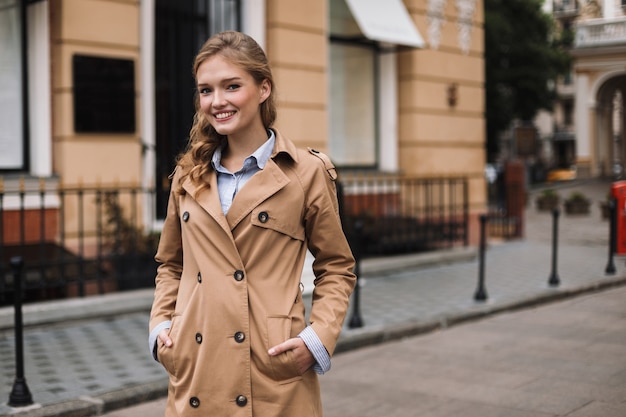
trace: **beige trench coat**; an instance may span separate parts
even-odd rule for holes
[[[150,329],[170,319],[173,348],[158,347],[158,358],[170,376],[166,416],[238,417],[285,416],[295,417],[322,416],[318,377],[312,369],[299,375],[290,352],[274,357],[267,355],[268,348],[299,334],[305,327],[305,309],[300,288],[301,273],[308,248],[315,258],[313,268],[316,279],[310,316],[310,324],[330,354],[334,351],[355,282],[354,261],[340,224],[335,188],[336,170],[327,157],[313,150],[297,150],[293,143],[276,132],[276,142],[273,154],[263,170],[255,174],[237,194],[227,216],[222,213],[214,171],[208,175],[209,188],[196,194],[196,187],[187,179],[183,185],[186,195],[171,193],[156,259],[160,264],[157,273],[155,295],[150,321]],[[181,174],[178,169],[174,176],[172,189],[176,188]]]

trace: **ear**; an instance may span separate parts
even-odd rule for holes
[[[272,87],[270,82],[268,79],[264,79],[259,87],[260,95],[259,103],[263,103],[269,96],[271,92]]]

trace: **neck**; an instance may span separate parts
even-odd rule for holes
[[[241,158],[245,158],[258,149],[261,145],[267,141],[268,137],[267,131],[262,127],[252,132],[248,132],[244,135],[238,136],[229,135],[227,139],[228,146],[227,147],[226,152],[230,157]]]
[[[236,136],[230,135],[227,139],[227,146],[223,151],[221,161],[222,165],[232,172],[236,172],[242,168],[244,160],[258,149],[261,145],[267,141],[267,131],[263,128],[259,129],[241,136]]]

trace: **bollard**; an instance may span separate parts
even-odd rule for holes
[[[615,198],[611,198],[608,203],[609,211],[609,247],[608,262],[605,271],[605,275],[612,275],[616,273],[616,268],[614,262],[614,255],[616,248],[616,203]]]
[[[485,249],[485,236],[486,230],[487,215],[483,214],[480,217],[480,237],[479,260],[479,275],[478,286],[474,296],[474,301],[486,301],[488,297],[485,287],[484,280]]]
[[[553,229],[552,252],[552,268],[548,283],[551,286],[557,286],[561,283],[557,272],[557,260],[558,238],[558,219],[560,212],[558,208],[553,208]]]
[[[21,407],[34,404],[24,376],[23,336],[22,309],[22,278],[23,258],[15,256],[10,261],[14,275],[14,305],[15,313],[14,317],[15,329],[15,348],[16,370],[16,375],[8,403],[9,407]]]
[[[356,282],[353,294],[353,310],[351,318],[349,322],[349,328],[359,328],[363,326],[360,310],[360,287],[359,283],[361,252],[361,248],[363,225],[362,220],[357,220],[354,225],[355,229],[355,238],[353,242],[353,255],[355,259],[355,265],[354,272],[356,276]]]

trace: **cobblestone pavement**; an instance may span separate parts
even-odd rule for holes
[[[559,216],[559,240],[557,270],[561,283],[557,286],[547,285],[552,269],[552,214],[535,211],[531,194],[525,220],[525,239],[507,242],[490,242],[485,258],[484,288],[489,298],[483,302],[474,301],[474,295],[478,287],[479,257],[473,257],[451,262],[447,261],[428,266],[405,266],[364,274],[360,280],[358,312],[364,326],[351,329],[348,324],[355,314],[353,302],[331,371],[341,386],[343,359],[364,355],[352,352],[377,350],[382,358],[393,357],[398,341],[373,348],[366,346],[448,327],[468,320],[589,292],[626,283],[623,260],[616,259],[617,274],[605,275],[608,256],[608,222],[600,218],[598,202],[604,199],[610,184],[594,181],[558,184],[558,190],[564,197],[574,190],[583,190],[594,202],[590,216]],[[148,311],[138,307],[138,311],[86,320],[69,320],[50,325],[27,327],[25,335],[26,379],[36,405],[26,408],[11,408],[6,405],[14,378],[14,339],[11,330],[0,331],[0,415],[39,416],[91,416],[111,412],[108,416],[161,415],[163,399],[147,402],[163,396],[166,390],[166,375],[159,365],[150,359],[146,346]],[[340,399],[337,413],[327,412],[330,416],[419,415],[423,414],[385,413],[387,403],[395,403],[399,396],[408,393],[398,389],[396,396],[388,390],[397,383],[390,379],[389,386],[373,397],[382,402],[368,414],[346,414]],[[478,415],[539,416],[561,414],[499,414],[486,412]],[[140,403],[139,408],[112,411]],[[412,363],[407,357],[400,355],[406,367]],[[332,382],[323,389],[333,392]],[[145,298],[150,295],[144,292],[136,296]],[[332,398],[327,406],[334,407]],[[402,361],[392,365],[402,367]],[[323,381],[333,381],[325,376]]]

